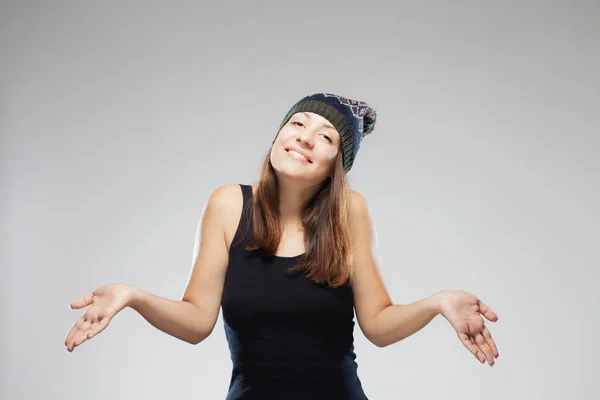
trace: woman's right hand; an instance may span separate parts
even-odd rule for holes
[[[73,301],[70,305],[70,309],[79,309],[90,306],[80,318],[74,323],[65,340],[65,345],[70,353],[85,341],[90,339],[105,329],[116,314],[129,305],[133,298],[134,286],[116,283],[112,283],[100,287],[89,294]]]

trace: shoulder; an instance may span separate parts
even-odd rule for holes
[[[365,196],[358,192],[350,189],[349,194],[349,212],[348,221],[353,238],[359,242],[365,241],[369,241],[373,230],[370,208],[368,202]]]
[[[355,217],[368,216],[369,212],[369,206],[367,200],[364,195],[363,195],[357,191],[353,190],[349,190],[349,202],[350,216]]]
[[[225,184],[216,188],[210,195],[207,201],[207,206],[215,210],[228,211],[232,211],[242,206],[243,198],[241,188],[239,184]]]
[[[241,188],[239,184],[224,184],[214,190],[209,197],[205,206],[205,213],[210,213],[217,217],[221,224],[224,233],[227,249],[230,247],[238,227],[242,215],[243,203],[243,196]]]
[[[225,184],[216,188],[209,196],[205,204],[203,214],[217,217],[226,225],[225,230],[233,222],[237,223],[243,207],[243,196],[241,188],[239,184]]]

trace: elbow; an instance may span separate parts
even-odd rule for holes
[[[391,344],[378,338],[375,338],[371,337],[373,338],[368,338],[369,341],[376,346],[380,348],[384,348]]]
[[[377,334],[372,332],[363,332],[368,341],[380,348],[382,348],[386,347],[390,344],[389,342],[384,340],[384,338]]]
[[[200,336],[195,336],[190,338],[184,339],[184,341],[192,345],[196,345],[202,342],[205,338],[204,338]]]
[[[367,339],[376,346],[380,348],[384,348],[391,345],[401,341],[405,339],[405,337],[401,337],[391,338],[389,337],[385,338],[380,336],[376,336],[374,337],[368,337]]]
[[[191,302],[186,300],[180,300],[189,304],[190,304],[194,307],[195,311],[191,317],[195,320],[195,322],[188,331],[186,337],[181,339],[190,344],[195,345],[200,343],[210,336],[214,328],[216,320],[207,320],[204,312],[200,310],[198,306]]]
[[[363,318],[364,321],[361,327],[365,336],[371,343],[380,348],[384,348],[388,346],[394,342],[389,340],[389,335],[386,334],[385,326],[382,326],[383,321],[382,320],[383,311],[391,306],[388,306],[375,313],[372,317],[368,319]]]
[[[387,347],[390,343],[389,341],[385,340],[385,336],[380,333],[380,329],[377,319],[373,319],[367,323],[363,323],[361,326],[362,331],[367,340],[376,346],[380,348]]]
[[[195,329],[188,330],[180,335],[176,335],[179,339],[183,341],[192,345],[196,345],[204,341],[212,332],[212,328],[210,329],[203,325],[204,326],[193,328]]]
[[[214,324],[211,326],[203,327],[203,328],[199,330],[199,331],[193,338],[189,343],[195,345],[196,345],[202,342],[208,338],[212,333],[214,328]]]
[[[197,345],[206,339],[207,336],[195,336],[193,337],[182,339],[186,342],[192,345]]]
[[[374,345],[380,348],[384,348],[389,346],[402,340],[404,339],[394,340],[388,340],[380,338],[375,339],[374,337],[373,339],[369,339]]]
[[[185,341],[190,344],[195,345],[197,345],[204,341],[211,333],[211,331],[208,332],[204,331],[191,337],[186,340]]]

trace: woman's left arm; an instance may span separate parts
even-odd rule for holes
[[[379,347],[384,347],[397,342],[417,332],[424,327],[439,313],[450,322],[464,346],[482,363],[486,361],[492,366],[499,355],[497,347],[481,315],[493,322],[498,320],[497,315],[475,296],[463,291],[442,291],[424,299],[408,304],[393,304],[384,284],[371,251],[372,245],[373,230],[366,199],[357,192],[351,191],[351,206],[350,221],[353,244],[353,258],[354,266],[352,286],[358,323],[366,338]]]

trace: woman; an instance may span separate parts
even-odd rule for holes
[[[196,242],[193,270],[182,299],[175,301],[153,295],[139,288],[122,284],[108,284],[73,302],[71,308],[89,307],[68,333],[65,343],[69,352],[103,330],[120,310],[131,306],[156,328],[189,343],[198,344],[212,333],[221,306],[233,364],[233,370],[227,399],[366,399],[358,377],[353,344],[354,310],[360,327],[366,338],[379,347],[387,346],[416,333],[440,313],[451,323],[465,347],[482,363],[493,364],[499,353],[481,315],[492,321],[498,320],[496,314],[476,297],[463,291],[443,291],[408,305],[392,304],[371,253],[371,229],[367,203],[362,195],[347,188],[346,174],[352,167],[363,138],[373,130],[377,113],[367,104],[332,94],[320,93],[302,98],[287,112],[263,165],[259,186],[225,185],[212,192],[205,206]]]

